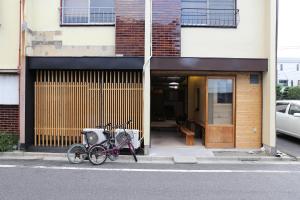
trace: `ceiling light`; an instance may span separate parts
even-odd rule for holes
[[[169,85],[178,86],[180,84],[176,82],[172,82],[170,83],[169,84]]]

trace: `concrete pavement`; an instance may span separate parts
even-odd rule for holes
[[[277,137],[277,148],[278,150],[287,154],[291,156],[296,157],[300,160],[300,139],[282,134],[278,134]]]

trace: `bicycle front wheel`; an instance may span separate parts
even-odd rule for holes
[[[95,145],[97,146],[94,146],[90,149],[88,154],[89,158],[89,160],[92,164],[96,165],[100,165],[104,163],[105,162],[107,158],[106,149],[104,146],[100,145]]]
[[[67,157],[70,163],[74,164],[78,164],[84,161],[84,160],[87,156],[87,152],[85,146],[82,144],[74,144],[68,149],[67,156]]]

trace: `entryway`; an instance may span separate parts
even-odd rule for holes
[[[174,75],[170,76],[152,75],[151,84],[151,152],[165,154],[169,151],[174,153],[179,152],[190,155],[194,152],[197,154],[206,147],[209,148],[235,148],[235,106],[234,97],[235,79],[233,76],[191,75]]]

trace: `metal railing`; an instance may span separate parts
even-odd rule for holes
[[[114,7],[96,7],[84,8],[80,8],[62,7],[61,9],[60,7],[61,17],[61,24],[64,25],[111,25],[115,24],[115,12]]]
[[[197,26],[216,27],[235,27],[238,25],[239,19],[239,10],[237,9],[216,9],[196,8],[185,8],[181,9],[181,17],[182,25],[189,26]]]

